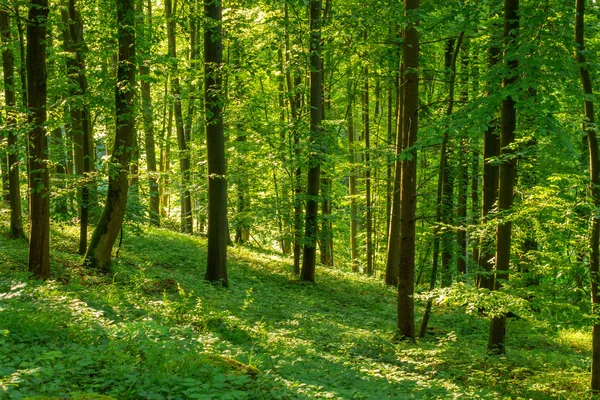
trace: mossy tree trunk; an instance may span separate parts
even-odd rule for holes
[[[106,272],[111,271],[112,249],[123,222],[127,203],[128,183],[128,175],[133,139],[135,132],[135,109],[134,105],[135,87],[135,21],[134,0],[117,0],[118,50],[117,82],[115,87],[116,115],[117,124],[115,138],[108,167],[108,190],[104,210],[94,231],[85,256],[85,265]]]

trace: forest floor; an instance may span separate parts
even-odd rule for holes
[[[591,340],[590,328],[564,325],[557,320],[539,315],[509,322],[507,330],[507,356],[491,357],[485,354],[489,321],[452,305],[435,305],[428,336],[414,343],[392,341],[396,318],[396,293],[379,280],[320,266],[317,270],[317,284],[300,283],[292,273],[291,260],[277,254],[239,246],[229,249],[230,289],[204,283],[206,240],[150,227],[136,235],[127,233],[115,263],[115,276],[105,276],[80,268],[81,257],[76,254],[78,233],[75,227],[52,224],[52,279],[46,282],[31,280],[26,273],[27,242],[7,239],[7,213],[0,212],[0,399],[19,399],[37,395],[55,399],[74,398],[83,393],[98,393],[120,399],[298,399],[324,398],[347,399],[480,399],[590,399],[588,388]],[[422,315],[423,303],[418,301],[417,320]]]

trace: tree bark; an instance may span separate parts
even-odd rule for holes
[[[397,79],[396,90],[397,105],[396,112],[396,128],[395,151],[394,170],[393,174],[394,178],[391,204],[390,219],[386,260],[386,268],[385,281],[387,285],[398,286],[400,247],[400,214],[401,192],[401,181],[402,163],[401,156],[403,148],[403,131],[404,91],[402,86],[404,74],[404,67],[403,63],[399,69],[399,75]]]
[[[406,157],[402,162],[400,222],[400,246],[399,269],[397,320],[397,334],[403,338],[414,339],[415,335],[414,310],[415,235],[416,213],[417,153],[415,146],[417,138],[418,127],[419,61],[419,34],[417,28],[419,21],[418,13],[420,8],[420,0],[404,0],[405,16],[409,19],[404,29],[404,61],[405,71],[403,89],[404,108],[403,115],[403,141],[406,145],[403,152],[407,152]]]
[[[316,244],[318,225],[317,220],[320,179],[321,135],[322,103],[321,60],[321,20],[322,0],[310,0],[310,133],[311,146],[309,157],[309,166],[307,184],[307,192],[304,245],[301,279],[305,281],[315,282],[316,252]]]
[[[156,155],[154,134],[153,111],[153,107],[151,95],[150,74],[151,74],[150,61],[146,50],[144,48],[142,63],[140,66],[141,94],[141,105],[145,136],[145,148],[149,190],[149,210],[150,224],[154,226],[160,226],[159,194]],[[149,36],[152,26],[152,2],[148,0],[147,5],[147,9],[146,20],[143,31],[146,36]]]
[[[294,162],[295,168],[292,185],[294,188],[294,208],[293,227],[294,233],[293,254],[294,258],[293,269],[296,275],[300,274],[301,247],[302,235],[302,203],[300,199],[302,192],[302,171],[300,161],[300,145],[299,134],[297,125],[298,121],[298,111],[300,107],[300,95],[296,88],[301,84],[301,78],[298,76],[292,76],[291,55],[290,37],[289,26],[288,3],[284,2],[285,54],[286,70],[285,75],[292,122],[292,138]]]
[[[366,213],[366,268],[364,272],[369,276],[373,274],[373,219],[371,199],[371,187],[370,134],[369,94],[369,84],[368,77],[369,71],[368,66],[364,66],[364,73],[363,102],[362,106],[364,130],[365,150],[365,179]],[[365,39],[368,37],[365,31]]]
[[[482,188],[482,197],[481,220],[483,224],[489,221],[490,214],[498,197],[499,166],[491,159],[500,156],[500,137],[496,131],[496,122],[494,118],[484,134],[483,163]],[[477,278],[477,286],[481,288],[493,289],[493,259],[494,255],[491,250],[492,244],[484,235],[481,239],[478,260],[477,260],[481,271]],[[490,68],[494,67],[499,61],[500,51],[497,45],[492,45],[488,50],[488,63]],[[489,89],[487,95],[491,92]]]
[[[357,221],[359,217],[358,212],[358,208],[356,200],[357,193],[356,182],[356,160],[355,141],[354,118],[353,109],[354,97],[351,84],[349,84],[347,91],[349,102],[347,115],[348,137],[348,143],[350,170],[349,181],[350,218],[350,253],[351,267],[353,272],[358,272],[359,268],[358,260],[357,225]]]
[[[8,11],[4,10],[0,10],[0,34],[4,48],[2,55],[6,111],[7,139],[7,149],[9,196],[9,202],[11,214],[10,219],[10,234],[14,237],[24,237],[24,232],[21,217],[21,201],[19,171],[18,156],[18,149],[16,127],[16,101],[14,67],[14,57],[9,45],[12,41],[10,26],[10,20]]]
[[[227,217],[227,182],[226,171],[225,142],[223,130],[222,77],[221,71],[223,46],[222,41],[222,4],[220,0],[204,0],[204,9],[207,20],[204,33],[204,50],[205,72],[204,94],[205,98],[208,167],[208,243],[206,280],[220,283],[224,286],[228,286],[227,265],[228,226]]]
[[[504,219],[511,208],[513,201],[513,189],[516,172],[516,158],[513,154],[514,150],[510,148],[515,139],[516,119],[516,107],[514,98],[509,95],[501,103],[500,137],[501,156],[504,160],[499,170],[498,209]],[[501,281],[508,279],[511,245],[511,221],[505,219],[498,224],[497,229],[495,267],[493,290],[500,290]],[[504,37],[508,49],[514,49],[519,27],[518,11],[519,5],[519,0],[505,0],[504,13]],[[492,317],[488,347],[489,352],[493,354],[505,354],[505,338],[506,316]],[[516,72],[519,63],[514,55],[507,57],[506,52],[504,56],[508,71],[503,79],[503,88],[513,86],[517,81]]]
[[[29,141],[28,154],[30,202],[29,207],[30,228],[29,235],[29,271],[39,278],[45,279],[49,277],[50,271],[50,263],[49,258],[50,212],[49,201],[50,189],[48,161],[48,145],[46,139],[46,101],[47,93],[46,70],[46,26],[49,9],[47,0],[32,0],[29,8],[27,30],[27,55],[26,64],[27,68],[28,106],[29,111],[28,122],[32,126],[28,136]]]
[[[190,171],[190,157],[182,113],[181,95],[176,48],[176,34],[175,30],[176,22],[174,18],[176,10],[176,3],[172,5],[172,0],[165,0],[165,14],[167,21],[168,49],[169,55],[173,64],[171,68],[171,92],[174,103],[174,110],[181,175],[183,189],[181,195],[181,229],[183,233],[193,234],[193,220],[190,189],[189,188],[191,182]]]
[[[596,210],[600,205],[600,158],[598,152],[598,142],[595,127],[593,96],[593,87],[585,56],[584,35],[585,0],[576,0],[575,40],[577,45],[576,58],[579,65],[582,85],[584,93],[584,110],[585,114],[584,131],[587,136],[589,151],[590,185],[590,196]],[[597,311],[600,300],[600,294],[598,282],[599,266],[600,222],[594,210],[591,217],[591,231],[589,239],[589,266],[591,286],[592,305],[593,311]],[[592,356],[591,379],[591,390],[597,393],[600,389],[600,324],[594,323],[592,329]]]
[[[117,121],[115,139],[108,168],[108,190],[104,210],[94,231],[85,256],[85,265],[106,272],[111,272],[112,249],[117,236],[121,228],[126,208],[128,188],[128,175],[133,139],[135,132],[135,108],[134,104],[135,88],[135,21],[134,0],[117,0],[118,50],[117,83],[115,87],[116,117]]]
[[[89,214],[89,209],[91,205],[89,174],[92,170],[93,158],[92,134],[91,127],[89,106],[85,100],[87,92],[87,79],[85,71],[85,45],[83,37],[83,23],[79,12],[76,7],[75,0],[68,0],[68,6],[69,38],[71,42],[69,43],[70,49],[74,52],[73,69],[73,75],[70,77],[75,81],[73,86],[72,97],[78,96],[84,100],[72,108],[76,110],[77,120],[77,133],[78,141],[77,145],[81,147],[77,153],[82,159],[75,162],[80,162],[81,174],[83,178],[80,191],[80,227],[79,254],[84,255],[87,248],[87,238]]]

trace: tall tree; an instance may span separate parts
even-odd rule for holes
[[[402,162],[401,183],[400,226],[400,246],[398,292],[397,325],[398,335],[411,339],[415,337],[414,310],[415,233],[416,217],[417,153],[415,146],[417,138],[418,125],[419,63],[419,35],[417,27],[419,23],[420,0],[404,0],[405,15],[407,19],[404,29],[404,72],[403,93],[404,105],[402,122],[403,126],[403,150],[406,154]]]
[[[585,0],[576,0],[575,40],[577,45],[576,54],[576,59],[578,63],[584,95],[584,111],[585,115],[584,130],[587,137],[589,150],[590,196],[596,210],[600,205],[600,159],[598,151],[598,143],[594,120],[593,88],[588,63],[586,62],[584,40],[584,24]],[[599,278],[600,248],[600,221],[594,209],[591,219],[591,231],[589,237],[589,266],[591,286],[592,305],[594,312],[598,309],[600,302]],[[600,324],[594,323],[592,329],[592,352],[591,389],[595,392],[600,391]]]
[[[347,115],[348,144],[349,164],[350,162],[349,187],[350,215],[350,251],[351,267],[353,272],[358,272],[359,267],[358,252],[358,244],[357,235],[359,214],[358,216],[357,191],[357,185],[356,159],[355,140],[354,117],[353,109],[354,101],[354,96],[352,84],[348,83],[347,96],[349,100]]]
[[[285,74],[290,110],[292,126],[292,142],[295,168],[293,177],[294,197],[294,211],[293,224],[294,236],[293,251],[294,259],[293,268],[295,274],[300,274],[301,245],[302,233],[302,203],[300,198],[302,193],[302,170],[300,160],[301,149],[300,148],[300,137],[297,126],[298,122],[300,103],[300,93],[297,89],[301,82],[300,76],[293,76],[292,61],[292,48],[290,44],[290,23],[288,7],[288,1],[284,2],[285,54],[285,61],[286,65]]]
[[[45,279],[49,277],[50,271],[49,251],[50,219],[50,188],[48,160],[48,144],[46,138],[46,100],[47,94],[46,71],[46,26],[49,9],[47,0],[33,0],[30,5],[28,16],[27,33],[27,55],[26,64],[27,68],[28,106],[29,112],[28,121],[30,125],[28,154],[30,199],[29,208],[30,227],[29,236],[29,270],[37,277]]]
[[[112,249],[117,236],[121,228],[127,204],[128,182],[128,175],[131,153],[135,131],[135,109],[134,100],[136,88],[135,82],[135,19],[134,0],[116,0],[118,33],[118,55],[117,78],[115,89],[116,113],[116,132],[108,168],[108,190],[104,210],[93,233],[85,257],[85,264],[90,267],[109,272],[111,268]]]
[[[371,162],[370,158],[371,154],[370,141],[370,124],[369,101],[369,67],[365,64],[363,72],[364,74],[363,101],[362,105],[364,130],[365,150],[365,179],[366,213],[366,266],[365,273],[368,275],[373,275],[373,216],[371,190]],[[367,38],[366,30],[364,34],[365,42]]]
[[[497,125],[497,118],[493,118],[484,134],[483,157],[482,192],[481,219],[482,223],[486,223],[498,197],[498,186],[499,168],[494,159],[500,155],[500,137],[496,131]],[[487,235],[482,235],[480,243],[480,248],[477,262],[480,268],[480,273],[477,279],[477,284],[479,288],[486,288],[491,290],[493,287],[493,263],[494,255],[491,250],[492,246],[491,240],[488,240]],[[491,69],[499,62],[500,50],[497,43],[493,42],[488,49],[488,64]],[[490,95],[492,91],[498,89],[490,85],[487,90],[486,96]]]
[[[302,264],[301,276],[302,280],[314,282],[315,278],[316,256],[316,239],[318,226],[317,221],[319,188],[320,184],[320,143],[322,111],[322,93],[321,70],[322,66],[321,57],[321,20],[322,0],[310,0],[310,132],[311,149],[309,156],[309,166],[307,184],[307,196],[306,207],[304,256]]]
[[[395,138],[393,182],[392,189],[390,217],[386,258],[386,268],[385,281],[387,285],[397,286],[398,282],[400,249],[400,215],[402,162],[401,158],[403,147],[403,112],[404,100],[403,95],[404,91],[401,85],[404,73],[403,62],[399,69],[399,74],[396,80],[396,97],[397,101],[396,116],[396,138]]]
[[[7,10],[3,9],[0,12],[0,35],[2,40],[3,50],[2,55],[3,65],[4,87],[6,110],[6,118],[8,131],[7,136],[7,150],[9,194],[9,201],[11,213],[10,222],[10,234],[14,237],[23,237],[24,233],[21,218],[21,202],[19,172],[18,153],[16,126],[16,101],[14,71],[14,57],[10,45],[12,41],[9,15]]]
[[[225,141],[223,129],[222,61],[223,46],[222,41],[222,0],[204,0],[204,12],[207,19],[204,34],[204,50],[205,72],[204,90],[206,121],[207,151],[208,163],[208,243],[206,280],[219,282],[224,286],[228,286],[227,265],[227,248],[228,240],[226,159],[225,154]]]
[[[142,112],[143,121],[145,136],[145,148],[148,177],[149,191],[149,209],[150,223],[155,226],[160,226],[159,195],[155,143],[154,134],[153,111],[153,107],[151,95],[150,74],[150,67],[149,52],[146,48],[141,47],[142,59],[140,69]],[[152,1],[148,0],[147,5],[147,11],[142,31],[145,36],[145,42],[149,40],[152,30]]]
[[[182,111],[180,81],[178,71],[178,64],[176,48],[176,18],[175,20],[177,2],[172,3],[172,0],[165,0],[165,14],[167,21],[168,49],[169,55],[173,64],[171,70],[171,93],[173,97],[175,121],[177,136],[182,184],[183,187],[181,195],[181,230],[185,233],[193,234],[193,220],[190,188],[189,188],[191,180],[190,171],[190,163],[189,142],[186,136]]]
[[[87,82],[85,58],[86,49],[83,37],[83,22],[79,11],[76,6],[75,0],[68,0],[67,28],[69,32],[69,50],[73,51],[72,67],[69,72],[73,81],[72,98],[78,97],[72,109],[73,136],[79,138],[75,143],[75,158],[76,172],[84,177],[81,185],[80,206],[80,227],[79,254],[85,254],[87,247],[87,238],[90,202],[90,186],[88,174],[92,171],[93,157],[92,153],[93,147],[91,137],[92,137],[89,105],[85,98],[87,94]],[[79,163],[80,171],[76,171]]]
[[[498,205],[499,213],[508,213],[513,203],[513,189],[516,172],[516,159],[512,145],[515,139],[516,121],[516,106],[514,97],[510,93],[501,101],[500,136],[501,156],[504,162],[500,165],[499,174]],[[506,47],[504,58],[507,70],[502,83],[503,88],[510,89],[516,85],[518,61],[515,52],[519,26],[519,18],[518,14],[519,0],[504,0],[504,36]],[[495,270],[493,290],[499,290],[502,281],[508,279],[511,247],[511,233],[512,223],[505,215],[501,216],[506,219],[500,221],[497,227]],[[494,354],[505,354],[505,337],[506,315],[492,317],[488,346],[488,350]]]

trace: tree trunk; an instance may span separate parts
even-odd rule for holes
[[[359,272],[358,257],[357,228],[357,221],[359,217],[358,212],[358,208],[356,200],[357,195],[356,180],[356,160],[355,141],[354,118],[353,111],[354,95],[352,92],[352,87],[350,83],[347,92],[349,102],[347,115],[348,133],[348,143],[350,170],[349,180],[350,214],[350,253],[351,267],[353,272]]]
[[[75,0],[68,0],[68,24],[69,33],[68,37],[69,41],[65,40],[65,47],[69,46],[70,50],[74,52],[74,60],[73,70],[75,75],[70,77],[75,81],[72,93],[72,97],[77,96],[84,99],[72,109],[76,110],[77,125],[76,127],[78,140],[77,145],[82,147],[75,153],[83,159],[77,160],[76,163],[81,163],[80,167],[83,178],[80,191],[80,227],[79,254],[84,255],[87,248],[87,238],[89,214],[89,209],[91,205],[90,192],[90,184],[88,175],[92,170],[93,159],[91,141],[92,137],[89,106],[85,100],[87,92],[87,79],[85,71],[85,58],[84,54],[86,50],[83,38],[83,23],[79,11],[76,9]]]
[[[116,113],[117,124],[115,138],[108,168],[108,190],[104,210],[94,231],[85,256],[85,265],[106,272],[111,272],[112,248],[122,225],[127,203],[128,183],[128,177],[131,149],[135,132],[135,107],[134,102],[135,90],[135,32],[134,27],[135,21],[134,0],[117,0],[118,50],[117,82],[115,87]]]
[[[584,131],[587,137],[589,150],[590,186],[590,196],[595,208],[600,207],[600,160],[598,152],[598,143],[595,126],[592,83],[585,56],[584,35],[585,0],[576,0],[576,7],[575,36],[577,46],[576,58],[579,65],[583,90],[585,95],[584,104],[585,119],[584,126]],[[600,222],[594,210],[591,217],[591,231],[589,239],[589,266],[591,286],[592,304],[593,311],[597,311],[600,300],[600,294],[598,282],[599,266]],[[592,356],[591,379],[591,390],[597,393],[600,389],[600,324],[594,322],[592,330]]]
[[[21,83],[21,97],[23,108],[27,108],[28,104],[28,98],[27,100],[28,93],[27,82],[26,59],[25,45],[23,24],[22,20],[20,16],[20,7],[18,2],[15,2],[14,6],[14,10],[19,40],[19,45],[20,65],[19,72]]]
[[[301,78],[298,76],[292,77],[291,66],[291,53],[289,25],[288,2],[284,2],[285,52],[285,61],[287,66],[285,75],[292,122],[292,135],[294,162],[295,168],[293,180],[294,194],[294,209],[293,226],[294,234],[293,253],[294,257],[293,270],[296,275],[300,274],[301,245],[302,235],[302,203],[300,199],[302,192],[302,185],[301,181],[302,175],[302,171],[300,161],[300,145],[298,129],[297,125],[298,121],[298,110],[300,107],[300,95],[296,88],[301,84]]]
[[[11,214],[10,219],[10,234],[14,237],[24,237],[24,233],[21,218],[21,202],[18,156],[18,149],[16,127],[16,101],[14,71],[14,59],[12,51],[9,46],[12,41],[10,27],[10,20],[8,11],[4,10],[0,10],[0,34],[4,48],[2,53],[5,100],[6,107],[7,143],[8,178],[9,188],[9,202]]]
[[[28,105],[29,113],[27,122],[33,126],[28,135],[29,143],[28,154],[30,199],[29,210],[30,225],[29,238],[29,271],[39,278],[45,279],[49,277],[50,271],[49,251],[50,219],[50,205],[49,201],[50,189],[48,161],[48,146],[46,138],[46,97],[47,93],[46,72],[46,26],[49,9],[47,0],[32,0],[29,10],[27,29],[27,69]]]
[[[316,252],[318,200],[320,183],[321,145],[322,93],[321,70],[321,20],[322,0],[310,0],[310,120],[310,137],[311,147],[309,155],[309,166],[307,184],[307,191],[304,245],[301,280],[315,282]]]
[[[483,163],[482,188],[482,199],[481,220],[483,224],[489,220],[489,216],[498,198],[498,189],[499,169],[498,165],[492,162],[492,158],[500,156],[500,137],[496,132],[496,123],[495,118],[486,130],[484,134]],[[485,233],[480,242],[478,262],[481,271],[477,279],[478,288],[487,288],[492,290],[493,286],[493,261],[492,242],[486,238]],[[490,69],[497,64],[501,50],[495,45],[488,49],[488,60]],[[490,89],[487,94],[489,97]]]
[[[368,75],[369,73],[368,66],[364,66],[364,74],[363,103],[362,105],[364,130],[365,150],[365,165],[366,207],[366,268],[364,272],[369,276],[373,274],[373,228],[373,219],[371,199],[371,177],[370,154],[370,125],[369,102],[369,88]],[[368,37],[365,31],[365,39]]]
[[[515,100],[509,94],[501,103],[500,137],[501,156],[504,160],[499,169],[498,212],[505,214],[511,209],[513,201],[513,189],[516,172],[516,158],[511,147],[515,139],[516,119],[516,111]],[[500,290],[501,281],[508,279],[511,245],[511,230],[512,224],[510,220],[503,220],[497,225],[495,268],[493,290]],[[505,0],[504,13],[504,37],[508,48],[514,48],[516,39],[518,34],[519,24],[518,16],[519,0]],[[491,354],[505,354],[505,339],[506,315],[492,318],[488,348]],[[519,63],[513,56],[510,60],[506,60],[507,72],[503,80],[503,88],[513,86],[517,81],[516,72]],[[501,216],[506,219],[506,214]]]
[[[205,72],[204,94],[205,99],[208,170],[208,242],[206,280],[210,281],[219,282],[224,286],[228,286],[227,265],[228,224],[227,219],[227,192],[225,142],[223,130],[222,99],[222,53],[223,49],[222,40],[222,4],[220,0],[204,0],[205,16],[207,20],[204,33],[204,50]]]
[[[168,49],[169,55],[173,64],[171,68],[171,92],[174,102],[174,111],[177,136],[182,183],[183,189],[181,195],[181,229],[183,233],[193,234],[193,220],[190,189],[189,188],[191,182],[190,171],[190,154],[188,148],[188,143],[184,129],[180,89],[180,82],[178,72],[178,66],[176,48],[176,34],[175,30],[176,22],[174,18],[176,10],[176,3],[172,5],[172,0],[165,0],[165,14],[167,21]]]
[[[165,99],[164,118],[165,122],[163,126],[163,136],[160,159],[161,167],[161,173],[159,189],[160,195],[160,213],[161,217],[165,218],[169,215],[170,203],[170,195],[168,190],[170,169],[170,147],[172,132],[173,108],[171,103],[167,100],[168,94],[168,78],[165,82]],[[168,107],[168,118],[166,111]]]
[[[145,147],[149,189],[149,208],[150,224],[154,226],[160,226],[159,196],[157,170],[155,143],[154,135],[153,108],[151,95],[150,76],[150,61],[147,59],[148,55],[145,50],[141,57],[144,57],[140,66],[141,94],[141,105],[145,136]],[[146,21],[143,31],[146,36],[152,28],[152,2],[148,0]]]
[[[399,75],[397,79],[396,90],[397,107],[396,108],[396,128],[395,151],[394,170],[393,174],[394,178],[391,204],[390,219],[386,259],[386,268],[385,281],[387,285],[398,286],[400,247],[400,213],[401,191],[401,181],[402,163],[401,156],[403,148],[403,131],[404,91],[402,85],[404,77],[404,67],[403,63],[399,69]]]
[[[413,340],[415,336],[414,311],[414,296],[415,244],[417,161],[417,152],[414,146],[417,139],[419,102],[418,104],[419,84],[419,34],[417,28],[419,23],[418,14],[420,7],[420,0],[404,0],[405,15],[412,21],[404,29],[404,61],[405,71],[403,89],[404,108],[403,113],[403,142],[407,157],[402,161],[400,219],[400,245],[397,320],[397,335]]]

